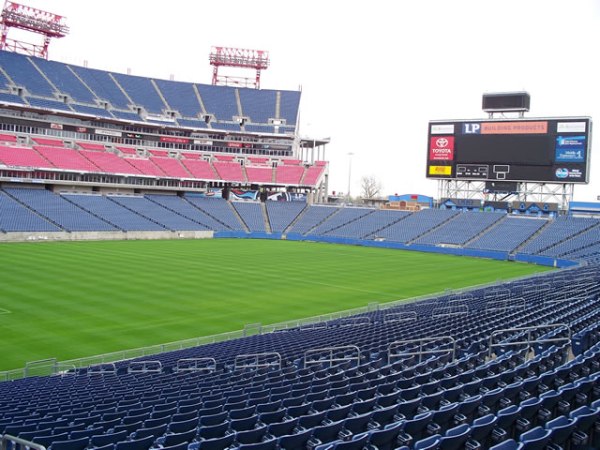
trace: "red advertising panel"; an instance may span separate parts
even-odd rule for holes
[[[176,143],[181,144],[186,144],[190,143],[190,139],[186,138],[177,137],[169,136],[160,136],[160,142]]]
[[[548,121],[521,121],[519,122],[487,122],[481,123],[481,134],[546,134],[548,131]]]
[[[434,161],[449,161],[454,159],[454,136],[434,136],[429,139],[430,141],[429,160]]]

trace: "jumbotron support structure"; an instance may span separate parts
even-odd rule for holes
[[[2,11],[0,24],[1,30],[0,45],[0,49],[21,53],[48,59],[48,48],[52,38],[60,38],[65,36],[69,33],[69,28],[64,22],[64,17],[59,15],[34,8],[7,0]],[[43,45],[38,45],[8,38],[8,33],[10,28],[15,28],[43,36]]]
[[[447,198],[466,200],[480,200],[482,203],[489,200],[494,201],[516,201],[523,202],[556,203],[560,211],[567,211],[574,196],[574,183],[558,184],[534,182],[516,182],[514,192],[495,193],[491,193],[487,191],[485,182],[472,180],[438,180],[438,199]]]
[[[247,87],[253,87],[260,90],[260,83],[261,71],[267,69],[270,63],[268,51],[223,47],[212,47],[209,57],[210,63],[213,67],[212,85],[241,85]],[[254,79],[251,78],[220,75],[218,70],[222,67],[226,67],[255,70],[255,75]]]

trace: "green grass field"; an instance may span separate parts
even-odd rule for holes
[[[22,368],[26,362],[54,357],[63,360],[238,330],[251,323],[270,324],[363,306],[371,302],[381,303],[534,273],[549,269],[532,265],[385,249],[285,241],[216,239],[212,240],[15,243],[0,244],[0,370]]]

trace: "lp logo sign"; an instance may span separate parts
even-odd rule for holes
[[[478,123],[464,123],[463,126],[463,134],[480,134],[481,130],[481,125]]]

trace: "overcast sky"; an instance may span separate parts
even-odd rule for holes
[[[358,193],[362,175],[374,175],[382,182],[384,193],[436,195],[438,182],[425,179],[428,121],[436,119],[467,119],[487,117],[481,110],[481,94],[487,92],[526,90],[531,94],[531,117],[575,115],[600,120],[600,78],[598,56],[600,21],[600,0],[488,0],[346,1],[306,0],[297,2],[232,0],[224,1],[134,1],[16,0],[22,3],[65,16],[71,32],[67,37],[52,42],[49,53],[52,60],[81,65],[86,61],[89,67],[144,76],[210,84],[212,71],[207,59],[212,45],[269,50],[272,66],[263,73],[261,86],[266,89],[302,89],[300,134],[306,136],[332,139],[326,154],[330,164],[330,191],[346,191],[352,152],[352,193]],[[592,154],[591,185],[575,187],[575,200],[595,200],[600,193],[600,156]]]

